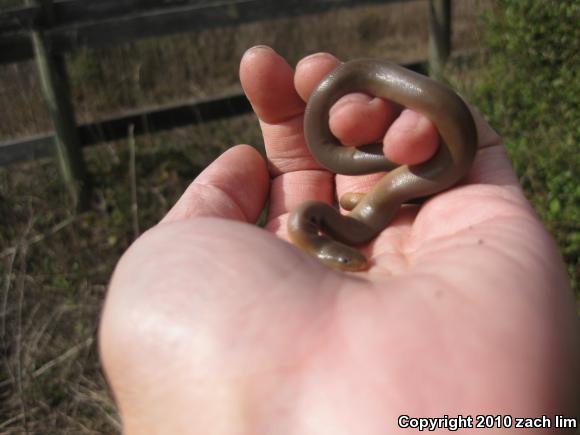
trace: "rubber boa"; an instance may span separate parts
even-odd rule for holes
[[[468,107],[456,93],[445,85],[393,63],[381,60],[361,59],[340,64],[321,81],[308,100],[304,116],[304,133],[307,145],[315,160],[331,172],[352,175],[367,174],[382,171],[389,171],[367,194],[347,193],[340,200],[340,204],[350,212],[345,216],[330,204],[314,201],[305,202],[291,211],[288,222],[288,234],[292,243],[317,257],[324,263],[334,268],[346,271],[368,270],[369,262],[354,246],[368,243],[385,228],[401,205],[414,199],[427,197],[449,188],[467,174],[474,159],[477,147],[476,127]],[[382,151],[382,143],[345,148],[331,132],[329,126],[329,110],[343,95],[360,92],[394,102],[424,115],[435,124],[441,139],[438,150],[428,161],[414,165],[399,165],[387,160]]]

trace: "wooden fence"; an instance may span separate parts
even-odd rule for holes
[[[94,47],[140,39],[215,27],[233,26],[254,21],[291,17],[327,11],[332,9],[398,2],[410,0],[119,0],[28,0],[25,7],[0,12],[0,64],[35,59],[41,80],[42,90],[54,129],[52,134],[8,141],[0,143],[0,166],[48,155],[55,150],[64,180],[75,203],[81,207],[85,198],[86,174],[81,147],[126,137],[129,126],[133,124],[136,135],[238,115],[252,110],[249,103],[242,94],[222,96],[210,99],[189,101],[173,105],[139,109],[131,113],[93,123],[77,126],[67,87],[66,69],[62,54],[83,47]],[[450,14],[451,0],[430,0],[430,51],[429,70],[438,77],[450,52],[451,19]],[[422,64],[407,65],[424,73]]]

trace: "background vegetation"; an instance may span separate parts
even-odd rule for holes
[[[479,81],[473,90],[474,101],[503,136],[513,163],[528,197],[540,216],[556,238],[566,262],[573,287],[577,290],[580,283],[580,191],[579,175],[580,163],[580,82],[578,75],[580,62],[580,3],[572,1],[519,1],[499,0],[494,3],[495,8],[485,15],[486,46],[490,53],[488,60],[480,72]]]
[[[262,142],[255,117],[247,116],[136,138],[136,168],[130,168],[129,141],[105,144],[85,151],[94,189],[91,211],[78,216],[70,213],[54,160],[49,159],[0,169],[0,271],[2,278],[0,300],[0,433],[119,433],[119,421],[100,371],[95,340],[97,323],[108,280],[118,258],[141,231],[157,223],[198,172],[229,145],[246,142],[261,148]],[[578,7],[571,2],[541,1],[465,0],[455,3],[453,45],[457,52],[484,48],[485,55],[450,64],[448,72],[452,84],[477,105],[504,136],[525,191],[561,246],[575,289],[579,283],[578,138],[578,80],[573,77],[579,66]],[[244,49],[258,43],[272,45],[292,63],[304,55],[324,49],[344,59],[365,56],[389,58],[401,62],[427,57],[427,4],[423,0],[404,3],[333,12],[321,15],[211,30],[93,50],[82,49],[66,57],[77,117],[81,123],[139,106],[226,93],[238,88],[237,67]],[[0,140],[50,130],[32,62],[0,67]],[[137,187],[137,201],[131,200],[131,185]],[[12,1],[0,0],[0,8]]]

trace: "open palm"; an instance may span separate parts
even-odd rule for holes
[[[481,149],[465,184],[434,197],[421,206],[405,206],[386,230],[363,251],[374,261],[368,272],[349,274],[333,271],[284,241],[287,214],[295,205],[310,199],[331,202],[337,193],[365,191],[377,178],[336,176],[321,169],[308,153],[302,134],[303,100],[337,61],[327,54],[303,59],[295,73],[274,51],[259,46],[244,55],[240,71],[242,84],[261,122],[270,168],[252,147],[238,146],[225,153],[198,177],[163,221],[139,239],[122,258],[112,280],[101,326],[101,348],[104,365],[128,433],[253,434],[387,434],[410,431],[396,426],[400,415],[415,417],[472,416],[494,414],[528,417],[574,413],[578,409],[579,335],[572,297],[558,252],[523,196],[496,133],[476,114]],[[374,120],[392,116],[390,105],[357,95],[346,99],[333,115],[334,129],[345,142],[361,142],[375,138]],[[433,137],[432,125],[413,114],[402,114],[388,133],[392,137],[407,136],[405,149],[419,148],[418,154],[428,154],[419,143]],[[253,226],[267,197],[270,205],[266,230]],[[361,107],[368,111],[359,128],[348,126]]]

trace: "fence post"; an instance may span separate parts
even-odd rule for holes
[[[88,185],[87,174],[74,115],[74,110],[71,102],[65,63],[63,57],[51,52],[51,48],[47,42],[42,28],[35,27],[31,33],[35,59],[41,82],[42,93],[53,125],[56,154],[63,179],[75,209],[80,210],[86,209],[88,205]],[[50,26],[53,22],[52,0],[27,0],[28,4],[42,7],[44,19],[40,26]]]
[[[450,54],[451,48],[451,0],[429,0],[429,6],[430,10],[429,17],[429,69],[430,75],[439,80],[442,78],[444,66]]]

